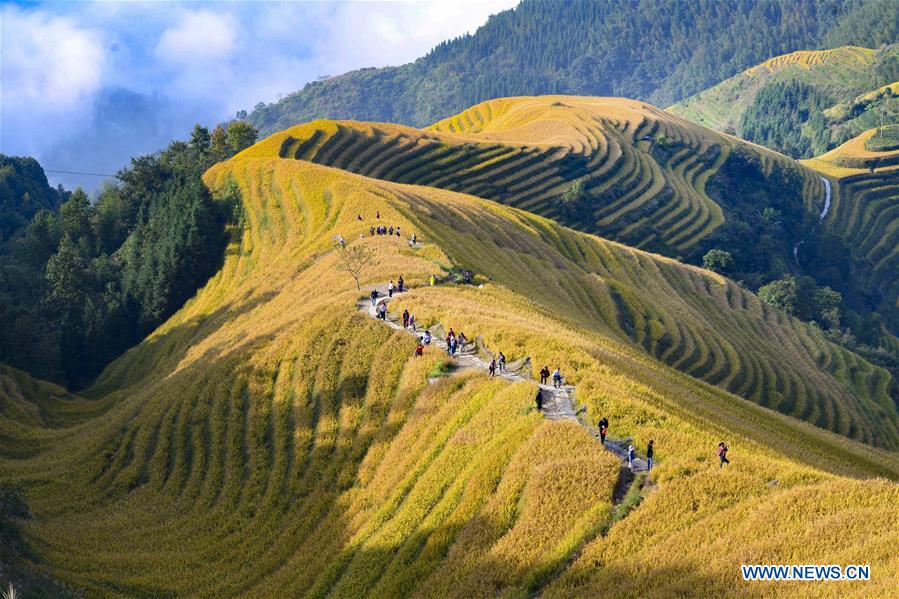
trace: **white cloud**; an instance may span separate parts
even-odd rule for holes
[[[160,130],[188,132],[195,121],[211,125],[243,109],[250,109],[259,101],[271,102],[321,75],[337,75],[360,67],[398,65],[418,58],[439,42],[476,29],[492,14],[515,5],[518,0],[452,0],[429,2],[114,2],[41,2],[20,6],[4,6],[0,0],[0,89],[0,151],[39,155],[57,142],[94,126],[93,102],[102,90],[123,87],[146,95],[161,94],[181,111],[166,110],[157,115]],[[87,157],[99,150],[85,147]]]
[[[168,62],[179,64],[189,63],[194,65],[199,61],[213,61],[227,58],[234,49],[236,37],[236,27],[233,17],[226,13],[216,13],[205,11],[185,11],[177,23],[169,27],[163,32],[155,49],[156,56]]]
[[[105,55],[100,35],[91,29],[80,27],[71,19],[42,12],[27,13],[9,5],[0,12],[2,23],[2,47],[0,51],[0,79],[4,111],[25,109],[30,111],[36,104],[52,111],[66,110],[83,103],[85,97],[92,96],[101,86],[105,61]]]
[[[402,64],[423,55],[439,42],[467,33],[473,33],[490,15],[515,6],[519,0],[457,0],[441,2],[353,2],[336,4],[328,24],[330,32],[320,38],[316,54],[328,67],[332,75],[363,66],[382,66]]]

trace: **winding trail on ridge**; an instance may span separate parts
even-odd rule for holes
[[[551,385],[537,384],[543,394],[543,417],[548,420],[568,420],[576,422],[581,426],[594,438],[599,440],[600,435],[597,427],[591,425],[584,418],[586,408],[574,410],[574,398],[575,386],[565,385],[558,389]],[[613,440],[607,437],[602,447],[617,456],[622,464],[619,478],[613,497],[615,506],[621,502],[635,479],[635,474],[647,472],[647,463],[645,459],[636,456],[632,466],[628,465],[627,452],[628,440]],[[474,369],[487,372],[489,362],[478,356],[478,343],[469,340],[452,358],[457,370]],[[387,283],[364,288],[370,293],[372,289],[378,291],[378,297],[373,304],[368,298],[357,302],[357,308],[377,320],[381,320],[377,315],[377,308],[382,303],[388,306],[390,302],[403,295],[397,291],[392,298],[388,297]],[[504,371],[497,369],[496,376],[511,381],[520,381],[531,380],[529,369],[530,359],[526,358],[509,364]],[[417,337],[424,329],[413,331],[405,328],[387,310],[387,319],[382,321],[388,327]],[[431,328],[432,338],[431,344],[447,352],[447,346],[440,331],[435,331],[440,325]]]

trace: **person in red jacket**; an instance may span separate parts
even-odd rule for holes
[[[727,453],[729,449],[723,441],[719,443],[719,445],[716,454],[719,458],[720,461],[719,468],[723,468],[723,465],[727,463],[729,464],[729,461],[727,457]]]

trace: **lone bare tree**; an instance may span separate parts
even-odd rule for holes
[[[337,271],[346,272],[350,274],[356,282],[358,290],[361,290],[360,280],[362,272],[365,267],[369,265],[373,257],[374,253],[369,247],[360,243],[352,246],[348,246],[338,242],[337,247],[338,256]]]

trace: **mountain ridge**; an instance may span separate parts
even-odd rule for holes
[[[420,127],[490,98],[528,94],[614,95],[631,97],[666,106],[770,57],[790,51],[851,43],[872,46],[895,41],[896,31],[866,27],[873,17],[887,24],[899,11],[893,3],[881,1],[851,2],[816,1],[799,4],[784,1],[728,3],[709,1],[569,2],[562,6],[527,0],[514,9],[495,15],[474,34],[439,44],[428,55],[404,66],[359,70],[310,84],[273,104],[259,103],[246,119],[265,136],[295,124],[321,118],[392,122]]]

